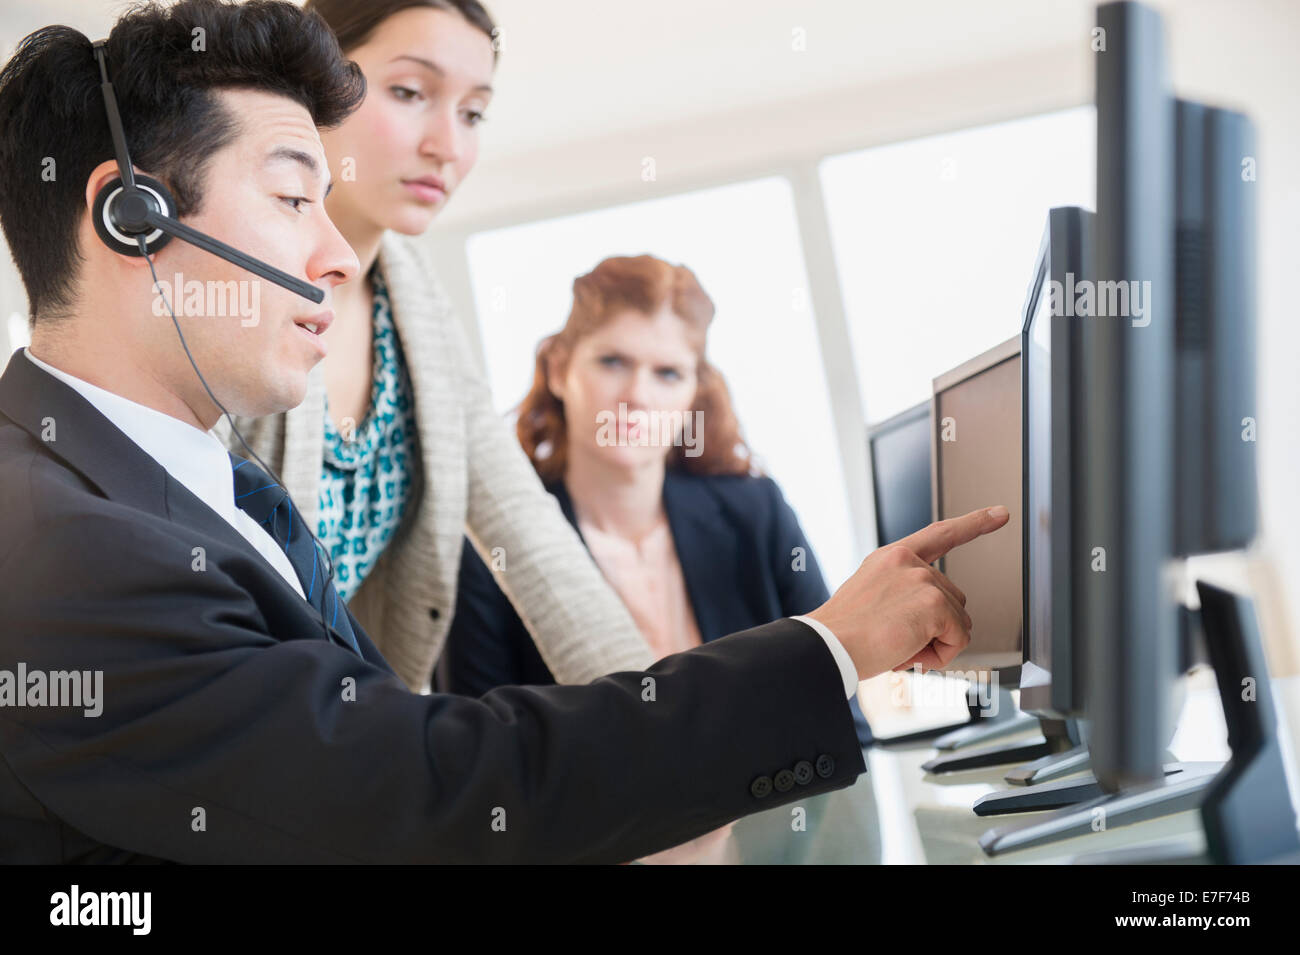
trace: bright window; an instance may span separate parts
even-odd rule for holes
[[[878,422],[929,397],[934,377],[1019,332],[1023,305],[1049,208],[1065,204],[1095,208],[1095,117],[1092,105],[834,156],[821,163],[821,176],[867,422]]]
[[[467,251],[489,378],[500,411],[515,407],[532,382],[537,341],[561,327],[572,305],[572,281],[608,256],[648,253],[692,269],[717,307],[707,352],[727,380],[741,425],[764,470],[775,479],[798,516],[832,589],[849,576],[861,557],[854,552],[850,517],[799,238],[791,189],[786,179],[774,177],[476,234],[469,241]]]

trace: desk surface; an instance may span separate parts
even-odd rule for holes
[[[1205,844],[1198,812],[1194,810],[990,857],[979,847],[979,838],[986,830],[1044,816],[1043,812],[990,817],[977,817],[970,807],[984,794],[1013,789],[1001,778],[1011,765],[935,776],[925,773],[920,766],[936,753],[927,742],[901,747],[872,747],[867,750],[868,770],[854,786],[747,817],[735,823],[727,857],[718,861],[764,864],[1065,864],[1084,854],[1153,846],[1190,856],[1203,852]],[[798,830],[796,808],[805,809],[806,829]],[[1035,734],[1031,731],[997,741],[1031,740]]]
[[[928,774],[920,767],[937,753],[928,741],[902,746],[873,746],[866,751],[868,770],[852,787],[782,806],[736,821],[727,840],[715,840],[705,851],[666,858],[673,862],[776,864],[1065,864],[1085,855],[1136,850],[1136,856],[1124,861],[1156,861],[1162,851],[1191,858],[1205,852],[1205,841],[1198,811],[1193,810],[988,857],[979,846],[979,838],[988,830],[1044,817],[1046,811],[980,818],[971,808],[977,799],[989,793],[1019,790],[1002,777],[1015,764],[939,775]],[[1169,754],[1185,761],[1221,761],[1229,757],[1225,725],[1212,677],[1203,672],[1190,680]],[[1038,733],[1034,729],[997,739],[997,743],[1033,740]]]

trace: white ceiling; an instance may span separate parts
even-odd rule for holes
[[[484,128],[484,159],[490,160],[626,130],[649,127],[830,92],[1086,43],[1094,4],[1087,0],[631,0],[486,0],[503,33],[503,49],[496,84],[498,93]],[[21,36],[47,23],[65,22],[96,38],[105,34],[129,0],[6,0],[0,19],[0,46],[6,54]],[[802,30],[807,49],[794,51],[795,30]],[[1176,0],[1157,0],[1156,7],[1171,8]]]
[[[751,107],[773,101],[803,99],[820,93],[1006,58],[1017,53],[1086,42],[1092,6],[1084,0],[802,0],[656,0],[650,4],[632,0],[496,0],[489,6],[503,29],[505,45],[498,70],[497,94],[485,132],[487,150],[523,151],[567,141]],[[802,30],[807,50],[792,50],[796,30]]]

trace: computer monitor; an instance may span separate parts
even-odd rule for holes
[[[1255,534],[1257,497],[1254,482],[1254,233],[1253,134],[1244,116],[1174,100],[1167,88],[1160,14],[1135,2],[1100,5],[1096,35],[1105,38],[1105,53],[1096,57],[1097,199],[1092,260],[1093,314],[1079,325],[1082,410],[1077,475],[1083,486],[1082,510],[1074,510],[1074,640],[1083,649],[1089,749],[1100,797],[1018,827],[987,832],[980,843],[991,854],[1093,831],[1100,814],[1109,828],[1196,808],[1219,771],[1217,764],[1164,763],[1176,716],[1174,687],[1187,659],[1179,645],[1177,596],[1168,572],[1175,557],[1207,549],[1243,546]]]
[[[1014,686],[1023,657],[1022,536],[1021,407],[1020,338],[1019,334],[933,380],[934,423],[932,437],[934,518],[939,521],[998,503],[1008,507],[1012,516],[1008,525],[996,534],[987,535],[949,553],[939,562],[939,569],[968,596],[966,608],[974,622],[970,644],[944,670],[998,670],[1000,686]]]
[[[1007,600],[1022,625],[1019,709],[1036,720],[1043,739],[995,748],[981,764],[1024,762],[1005,774],[1006,781],[1033,789],[983,797],[974,808],[982,816],[1068,805],[1075,795],[1041,783],[1087,767],[1088,753],[1075,717],[1082,698],[1076,658],[1080,655],[1073,619],[1074,515],[1078,453],[1074,418],[1087,404],[1078,399],[1078,320],[1073,316],[1077,290],[1086,288],[1091,272],[1087,258],[1091,213],[1076,206],[1050,209],[1022,310],[1019,361],[1001,363],[1018,371],[1019,427],[1000,426],[1002,431],[1019,438],[1018,455],[999,447],[988,448],[989,461],[1003,468],[1015,464],[1021,505],[1018,548],[1020,591],[1015,595],[999,592],[996,599]],[[983,489],[982,494],[1002,496],[1008,475],[998,475],[999,484]],[[945,762],[943,766],[975,766],[972,757],[961,763]],[[971,635],[980,640],[978,621]]]
[[[1081,430],[1078,419],[1087,410],[1081,389],[1080,322],[1088,320],[1074,314],[1079,292],[1092,277],[1089,261],[1093,213],[1077,206],[1050,209],[1024,306],[1022,340],[1023,578],[1025,636],[1020,685],[1020,708],[1035,715],[1058,719],[1083,715],[1083,647],[1075,638],[1074,599],[1077,546],[1085,542],[1074,531],[1076,504],[1081,503],[1083,488],[1077,480]]]
[[[931,521],[931,403],[927,400],[870,428],[868,434],[876,519],[877,547],[893,543],[927,526]]]
[[[1175,336],[1176,362],[1176,480],[1175,553],[1187,556],[1246,547],[1256,534],[1258,517],[1255,423],[1255,184],[1252,166],[1256,156],[1254,131],[1250,120],[1242,114],[1178,99],[1175,109],[1177,175],[1175,252],[1177,281]]]
[[[870,428],[867,436],[872,467],[878,547],[893,543],[927,526],[932,520],[932,402],[927,400]],[[968,712],[965,724],[950,721],[955,712],[952,707],[915,707],[909,711],[913,721],[927,708],[922,719],[932,724],[894,737],[876,736],[877,742],[886,744],[931,739],[940,750],[959,750],[990,743],[1025,727],[1009,692],[1002,692],[995,697],[981,696],[978,687],[967,689]]]
[[[1097,23],[1107,35],[1107,53],[1097,58],[1097,192],[1096,268],[1098,280],[1121,280],[1144,293],[1146,310],[1139,319],[1091,321],[1087,337],[1096,349],[1088,394],[1095,425],[1089,427],[1088,511],[1093,539],[1110,542],[1107,573],[1091,573],[1087,614],[1091,742],[1098,778],[1109,791],[1161,779],[1163,754],[1174,729],[1171,689],[1186,660],[1179,644],[1175,598],[1165,578],[1166,565],[1174,556],[1245,546],[1256,531],[1254,364],[1254,138],[1249,120],[1239,114],[1175,100],[1167,88],[1161,21],[1156,11],[1132,2],[1100,6]]]
[[[1088,392],[1097,426],[1089,430],[1089,509],[1098,541],[1110,541],[1109,573],[1092,573],[1088,603],[1089,695],[1102,694],[1091,708],[1093,765],[1107,789],[1158,780],[1174,721],[1169,694],[1182,667],[1174,596],[1163,575],[1173,556],[1244,546],[1256,531],[1255,438],[1255,183],[1249,169],[1254,156],[1251,123],[1239,114],[1176,101],[1167,88],[1160,15],[1138,3],[1100,5],[1096,24],[1105,30],[1108,52],[1097,58],[1097,277],[1148,289],[1141,321],[1091,321],[1088,337],[1095,343],[1099,373]]]
[[[1164,40],[1159,15],[1148,7],[1126,2],[1100,5],[1096,22],[1106,39],[1106,52],[1095,59],[1097,123],[1097,208],[1094,260],[1098,294],[1085,332],[1084,377],[1089,410],[1086,435],[1084,532],[1090,566],[1080,618],[1085,633],[1092,759],[1099,783],[1110,793],[1159,780],[1175,714],[1170,712],[1178,656],[1175,605],[1165,574],[1174,550],[1174,183],[1174,109],[1166,83]]]

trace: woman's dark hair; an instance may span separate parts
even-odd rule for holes
[[[759,473],[742,434],[723,375],[704,358],[707,330],[715,315],[715,306],[690,269],[649,255],[607,258],[573,282],[574,303],[562,330],[542,340],[536,350],[533,385],[517,409],[516,436],[545,484],[563,479],[568,457],[568,424],[562,402],[549,389],[549,375],[564,375],[577,342],[625,310],[635,310],[648,318],[667,306],[685,324],[697,355],[697,389],[690,411],[702,413],[701,454],[690,456],[682,445],[669,452],[668,466],[698,474],[729,475]]]
[[[397,13],[409,8],[429,8],[459,13],[465,20],[485,33],[493,42],[494,63],[497,58],[496,25],[488,12],[478,0],[308,0],[303,9],[318,14],[333,30],[341,48],[345,54],[364,44],[382,22]]]
[[[213,91],[226,88],[260,90],[289,97],[307,109],[318,128],[336,127],[364,100],[365,81],[359,67],[344,58],[332,31],[319,17],[283,0],[183,0],[173,5],[151,2],[132,7],[116,22],[106,43],[107,63],[133,164],[167,184],[175,198],[179,218],[196,213],[202,205],[207,158],[230,143],[240,132],[239,118],[225,109]],[[0,71],[0,222],[26,289],[32,322],[59,318],[72,303],[80,257],[76,235],[82,215],[86,215],[85,185],[93,169],[114,156],[91,40],[68,26],[48,26],[27,36]]]

